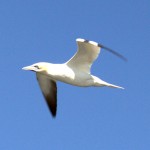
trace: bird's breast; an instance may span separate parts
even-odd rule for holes
[[[64,65],[60,64],[61,65],[54,65],[50,68],[49,69],[47,72],[48,76],[50,76],[52,78],[56,80],[63,81],[65,82],[65,80],[73,80],[75,77],[74,71],[73,70],[69,68]]]
[[[91,79],[91,75],[90,75],[86,73],[78,71],[80,70],[75,70],[65,65],[56,65],[56,66],[50,69],[49,70],[48,74],[50,78],[56,81],[60,81],[66,83],[77,86],[90,86]]]

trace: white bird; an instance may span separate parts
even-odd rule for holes
[[[89,41],[84,39],[77,39],[76,41],[78,46],[78,50],[74,56],[71,59],[65,63],[61,64],[55,64],[44,62],[42,62],[36,63],[30,66],[24,67],[21,69],[26,70],[30,70],[36,72],[37,79],[39,83],[39,85],[41,89],[48,106],[51,113],[54,118],[56,116],[57,104],[57,87],[56,82],[58,81],[62,81],[62,82],[77,86],[87,87],[91,86],[100,87],[104,86],[123,89],[123,87],[122,87],[108,83],[95,76],[91,74],[90,70],[93,63],[97,58],[100,52],[100,49],[103,48],[109,51],[125,60],[125,58],[121,55],[113,50],[106,47],[93,41]]]

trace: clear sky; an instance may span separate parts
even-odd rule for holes
[[[0,150],[150,150],[150,73],[149,69],[150,63],[150,0],[114,0],[60,0],[56,1],[48,0],[0,0],[0,76],[1,80],[0,89]],[[75,42],[76,38],[83,38],[95,41],[103,44],[117,51],[127,57],[128,62],[125,62],[102,49],[100,56],[94,64],[92,69],[92,73],[97,76],[108,82],[125,87],[125,90],[106,88],[93,88],[95,87],[85,88],[77,87],[58,82],[58,107],[57,116],[54,120],[50,114],[40,90],[33,72],[22,71],[22,67],[38,62],[43,61],[54,63],[62,63],[66,61],[76,52],[77,46]]]

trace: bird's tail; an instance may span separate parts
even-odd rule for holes
[[[125,89],[123,87],[111,84],[107,84],[106,86],[114,88],[116,88]]]
[[[125,89],[123,87],[112,84],[109,83],[104,81],[97,77],[92,75],[92,77],[94,81],[94,86],[105,86],[115,88]]]

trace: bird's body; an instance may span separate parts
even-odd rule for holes
[[[47,67],[48,69],[46,73],[47,76],[51,79],[55,81],[60,81],[77,86],[91,86],[86,82],[91,79],[91,75],[83,72],[79,72],[78,70],[71,68],[64,63],[65,64],[53,64],[47,63]]]
[[[40,64],[41,64],[47,68],[46,70],[41,73],[37,72],[37,77],[40,73],[41,74],[44,76],[42,77],[47,76],[47,78],[56,82],[59,81],[76,86],[86,87],[91,86],[106,86],[122,88],[122,87],[117,86],[106,82],[95,76],[90,74],[83,71],[79,71],[79,70],[75,68],[71,68],[66,64],[68,63],[60,64],[55,64],[44,62],[40,62]],[[38,64],[33,64],[36,65]]]
[[[124,59],[123,56],[122,56],[114,51],[95,42],[82,39],[77,39],[78,49],[77,53],[68,61],[66,63],[60,64],[55,64],[44,62],[37,63],[23,68],[25,70],[30,70],[36,72],[37,79],[41,88],[43,94],[51,112],[54,117],[56,115],[57,101],[57,87],[56,82],[59,81],[69,84],[77,86],[87,87],[90,86],[94,86],[98,87],[105,86],[116,88],[120,88],[123,89],[122,87],[111,84],[106,82],[95,76],[91,74],[90,70],[92,65],[94,61],[98,56],[100,52],[100,47],[104,48],[109,51]]]

